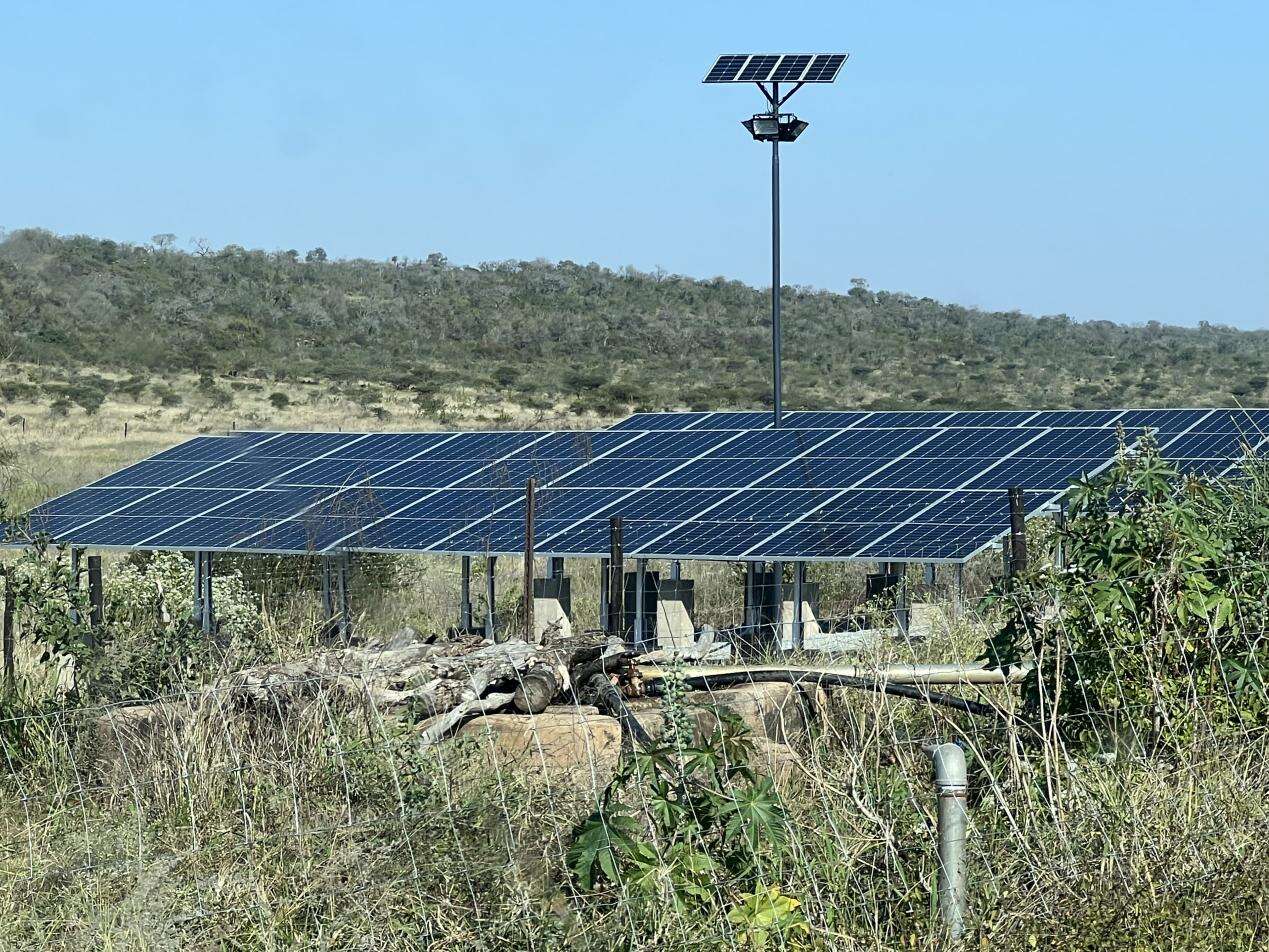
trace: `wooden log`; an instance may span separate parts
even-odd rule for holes
[[[562,691],[563,683],[554,666],[546,663],[535,663],[532,667],[521,675],[514,691],[513,704],[518,711],[527,714],[537,714],[545,710]]]

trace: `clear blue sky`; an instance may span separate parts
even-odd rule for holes
[[[844,50],[852,55],[836,86],[806,88],[790,103],[812,126],[784,155],[785,282],[844,290],[855,275],[881,287],[973,305],[1099,319],[1269,326],[1269,6],[1261,2],[1093,2],[552,3],[10,2],[0,29],[0,223],[142,241],[159,232],[272,249],[324,247],[333,255],[381,258],[441,251],[457,262],[542,257],[769,283],[768,151],[749,140],[737,122],[761,105],[757,89],[699,84],[715,53]]]

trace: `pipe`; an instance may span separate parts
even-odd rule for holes
[[[975,665],[932,664],[928,665],[891,665],[874,668],[858,665],[823,666],[757,665],[708,665],[694,666],[689,669],[694,676],[708,676],[739,673],[754,675],[771,672],[795,672],[800,674],[841,676],[894,684],[943,685],[1008,685],[1022,680],[1031,670],[1031,664],[1014,665],[1004,668],[988,668]],[[665,673],[659,665],[637,665],[644,680],[655,680],[663,677]]]
[[[827,672],[767,669],[752,671],[738,671],[708,675],[688,675],[683,678],[684,686],[696,690],[713,690],[746,684],[769,682],[782,682],[797,685],[808,684],[825,687],[849,687],[917,700],[978,716],[999,716],[999,711],[990,705],[920,688],[912,685],[889,683],[877,680]],[[660,685],[649,685],[649,693],[660,693]]]
[[[937,818],[938,828],[938,908],[951,940],[959,940],[964,933],[966,877],[963,857],[967,825],[967,773],[964,752],[958,745],[948,743],[927,748],[931,755],[935,785],[938,798]]]

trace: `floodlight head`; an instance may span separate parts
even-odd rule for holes
[[[756,141],[763,142],[777,141],[782,142],[793,142],[810,124],[792,114],[786,113],[775,116],[768,113],[755,115],[742,123]]]

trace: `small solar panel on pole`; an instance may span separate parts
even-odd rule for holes
[[[849,55],[844,53],[825,54],[726,54],[719,57],[702,82],[707,84],[730,83],[755,83],[762,92],[770,109],[743,122],[755,141],[769,141],[772,146],[771,173],[772,245],[772,350],[773,424],[776,429],[782,427],[782,378],[780,188],[779,143],[795,141],[809,124],[791,113],[781,113],[780,108],[806,83],[833,83]],[[781,97],[780,82],[795,84],[792,89]]]

